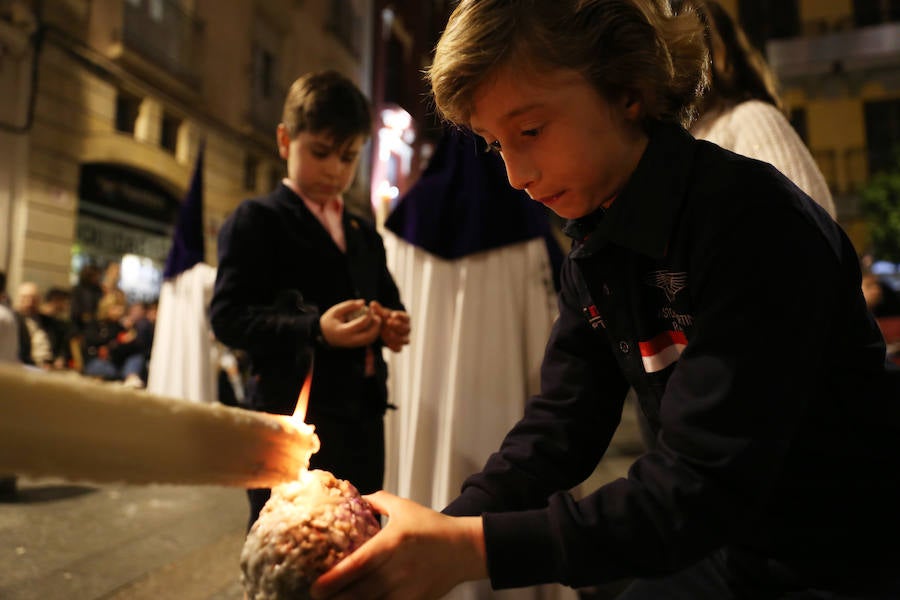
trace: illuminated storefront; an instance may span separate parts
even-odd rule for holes
[[[157,299],[162,281],[162,271],[171,241],[171,234],[179,203],[174,195],[149,177],[135,171],[108,164],[87,164],[82,167],[79,188],[79,200],[75,239],[72,252],[72,284],[76,282],[78,273],[85,264],[93,264],[102,268],[112,262],[119,262],[121,267],[119,285],[131,301],[149,301]]]
[[[414,152],[415,133],[411,115],[400,106],[390,106],[380,111],[379,127],[377,133],[375,158],[372,171],[371,190],[372,207],[378,224],[382,224],[387,215],[393,210],[402,191],[406,190],[410,182]]]

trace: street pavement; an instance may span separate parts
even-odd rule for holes
[[[93,486],[75,485],[61,481],[20,479],[17,499],[0,501],[0,600],[175,599],[241,600],[243,596],[239,579],[239,556],[246,526],[247,506],[243,490],[213,487],[163,486]]]
[[[244,490],[211,486],[174,486],[78,485],[61,480],[20,478],[18,495],[13,499],[0,499],[0,600],[242,600],[239,558],[245,534],[247,507]],[[632,408],[626,407],[622,423],[608,453],[592,477],[578,489],[584,493],[607,481],[623,475],[641,446]],[[615,596],[598,589],[596,594],[583,594],[582,598],[605,599]]]

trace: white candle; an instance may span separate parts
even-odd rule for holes
[[[313,427],[287,416],[273,415],[220,405],[194,403],[71,376],[0,364],[0,473],[60,477],[74,481],[98,482],[204,484],[243,487],[268,487],[297,479],[301,471],[307,468],[311,456],[320,446]]]

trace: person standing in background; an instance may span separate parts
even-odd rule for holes
[[[143,375],[145,371],[145,350],[142,346],[136,330],[130,321],[123,322],[128,304],[122,291],[112,291],[103,295],[98,307],[98,318],[85,325],[84,336],[85,358],[84,375],[105,380],[122,381],[125,386],[133,388],[143,388],[145,384]]]
[[[16,316],[13,310],[9,305],[9,300],[6,290],[6,273],[0,270],[0,362],[19,362],[19,327]]]
[[[287,162],[287,177],[269,195],[244,201],[224,223],[218,239],[219,264],[209,313],[214,334],[221,343],[249,354],[251,362],[248,402],[253,409],[279,414],[293,414],[305,377],[313,378],[305,422],[314,424],[322,446],[311,458],[310,467],[331,471],[338,478],[349,480],[364,494],[382,488],[385,462],[384,415],[387,408],[387,367],[381,352],[384,345],[396,352],[409,343],[410,321],[387,265],[383,241],[372,224],[344,209],[343,195],[353,182],[364,142],[371,135],[372,121],[370,103],[352,81],[332,70],[306,74],[295,81],[288,92],[276,138],[280,154]],[[248,490],[251,527],[270,494],[268,489]]]
[[[774,75],[762,54],[752,46],[743,30],[716,0],[697,1],[698,12],[706,27],[705,38],[711,61],[710,86],[699,105],[699,117],[689,130],[695,138],[710,141],[739,154],[767,162],[773,165],[825,209],[835,219],[836,209],[827,182],[807,147],[784,115]]]
[[[77,284],[72,289],[70,309],[71,313],[71,320],[76,334],[81,334],[86,324],[96,319],[98,305],[104,293],[100,284],[101,272],[99,268],[92,264],[85,264],[80,271]]]
[[[71,310],[70,305],[71,293],[67,290],[57,287],[50,287],[44,295],[44,300],[41,304],[38,318],[41,328],[47,333],[50,343],[52,355],[52,368],[57,369],[70,368],[72,361],[72,349],[71,344],[73,336],[73,331],[70,316]]]
[[[9,301],[6,291],[6,273],[0,270],[0,363],[19,363],[19,323],[15,313],[9,305]],[[0,473],[0,501],[7,500],[15,500],[17,493],[17,475]]]
[[[107,265],[100,284],[104,294],[117,291],[121,291],[120,283],[121,275],[121,264],[117,261],[110,261]]]
[[[39,289],[36,283],[30,282],[24,282],[18,287],[15,309],[23,321],[27,332],[28,341],[27,345],[30,349],[30,363],[40,367],[48,369],[53,367],[53,351],[50,336],[42,327],[40,309],[41,298]]]
[[[154,332],[155,326],[148,316],[149,310],[149,304],[141,301],[129,302],[125,315],[122,320],[122,325],[126,330],[133,329],[136,334],[136,340],[143,353],[145,359],[145,363],[149,364],[150,357],[153,344]],[[143,372],[141,377],[146,381],[147,372]]]

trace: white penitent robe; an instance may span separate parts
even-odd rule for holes
[[[527,398],[539,390],[539,370],[545,346],[558,311],[550,263],[544,238],[536,238],[452,260],[441,259],[386,231],[384,237],[388,263],[412,320],[411,343],[398,354],[386,351],[389,368],[389,399],[399,408],[387,415],[387,467],[385,489],[440,511],[458,494],[464,479],[482,466],[522,414]],[[457,586],[444,600],[568,600],[578,597],[573,589],[557,585],[493,592],[486,580]]]
[[[216,268],[201,262],[171,279],[164,282],[161,289],[148,373],[147,391],[155,394],[198,402],[217,402],[217,356],[207,312],[216,276]]]

